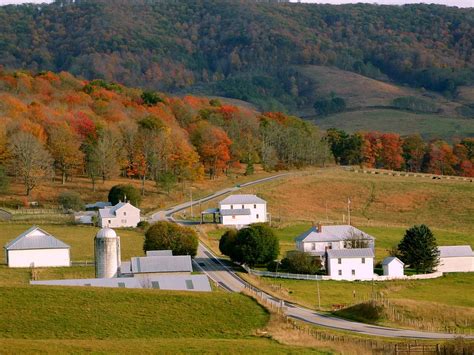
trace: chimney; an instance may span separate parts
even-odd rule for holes
[[[317,225],[317,233],[322,233],[322,229],[323,227],[321,223],[319,222]]]

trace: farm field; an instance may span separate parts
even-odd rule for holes
[[[262,353],[320,353],[309,348],[292,347],[281,345],[274,341],[256,336],[256,330],[265,326],[269,319],[267,312],[250,298],[236,294],[214,293],[210,294],[139,290],[66,288],[46,287],[0,287],[0,306],[3,310],[0,315],[0,343],[2,351],[11,352],[27,349],[31,352],[52,352],[59,351],[84,352],[82,351],[124,353],[139,348],[146,352],[156,352],[157,348],[165,352],[234,352],[238,349],[257,350]],[[41,299],[41,307],[36,303],[33,299]],[[22,317],[17,317],[20,310]]]
[[[474,120],[465,118],[455,117],[451,117],[444,115],[415,113],[390,109],[362,109],[355,111],[350,111],[332,115],[321,118],[314,118],[314,123],[323,129],[334,128],[342,129],[347,132],[368,131],[393,132],[404,135],[420,133],[423,138],[428,139],[440,138],[448,141],[452,141],[453,137],[468,137],[474,135]]]

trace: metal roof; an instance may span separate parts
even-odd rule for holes
[[[123,207],[127,206],[131,206],[133,209],[140,210],[128,202],[119,202],[114,206],[110,206],[99,209],[99,214],[101,218],[115,218],[116,216],[116,211]]]
[[[7,250],[19,250],[42,249],[61,249],[70,248],[70,246],[61,241],[54,237],[50,234],[37,226],[34,226],[29,229],[18,236],[18,237],[6,244],[4,248]]]
[[[224,210],[220,210],[220,211],[221,216],[225,216],[242,215],[251,215],[251,213],[250,209],[222,209]]]
[[[372,258],[374,257],[374,253],[372,249],[370,248],[360,248],[358,249],[331,249],[327,251],[328,257],[329,259],[338,258],[358,258],[363,257]]]
[[[101,201],[89,204],[87,204],[85,205],[86,209],[92,209],[103,208],[109,206],[111,206],[111,203],[109,202],[99,202]]]
[[[101,278],[83,279],[49,280],[35,281],[30,281],[30,285],[44,285],[67,286],[82,286],[124,288],[145,288],[167,290],[192,291],[211,292],[211,287],[209,281],[206,275],[152,275],[154,276],[140,277]]]
[[[395,261],[396,261],[402,264],[403,266],[404,264],[399,258],[395,257],[391,256],[393,257],[387,257],[382,261],[382,265],[387,265]]]
[[[324,242],[341,241],[355,237],[361,236],[365,239],[371,240],[375,240],[375,238],[364,232],[350,225],[322,225],[322,231],[319,233],[317,227],[313,227],[308,230],[300,235],[294,240],[297,242]]]
[[[135,257],[131,257],[131,269],[132,273],[142,273],[175,272],[193,272],[191,258],[189,255],[182,255],[180,256],[157,256]]]
[[[150,251],[146,251],[146,256],[173,256],[172,251],[173,250],[148,250]]]
[[[221,206],[223,204],[266,204],[266,201],[253,194],[240,194],[236,195],[230,195],[220,202]]]
[[[472,249],[470,245],[462,245],[460,246],[439,246],[438,249],[440,253],[440,257],[442,258],[451,257],[470,257],[474,256]]]

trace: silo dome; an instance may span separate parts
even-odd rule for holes
[[[96,235],[96,238],[116,238],[117,236],[116,232],[112,229],[106,227],[99,230]]]

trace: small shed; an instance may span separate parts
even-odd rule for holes
[[[70,246],[64,243],[37,226],[33,226],[13,240],[5,245],[6,259],[9,267],[51,267],[70,266]]]
[[[404,275],[404,264],[401,260],[396,257],[388,257],[383,260],[382,264],[383,270],[383,276],[399,277],[403,277]]]
[[[439,254],[439,264],[436,271],[445,272],[474,272],[474,254],[470,245],[462,245],[458,246],[438,246]]]

